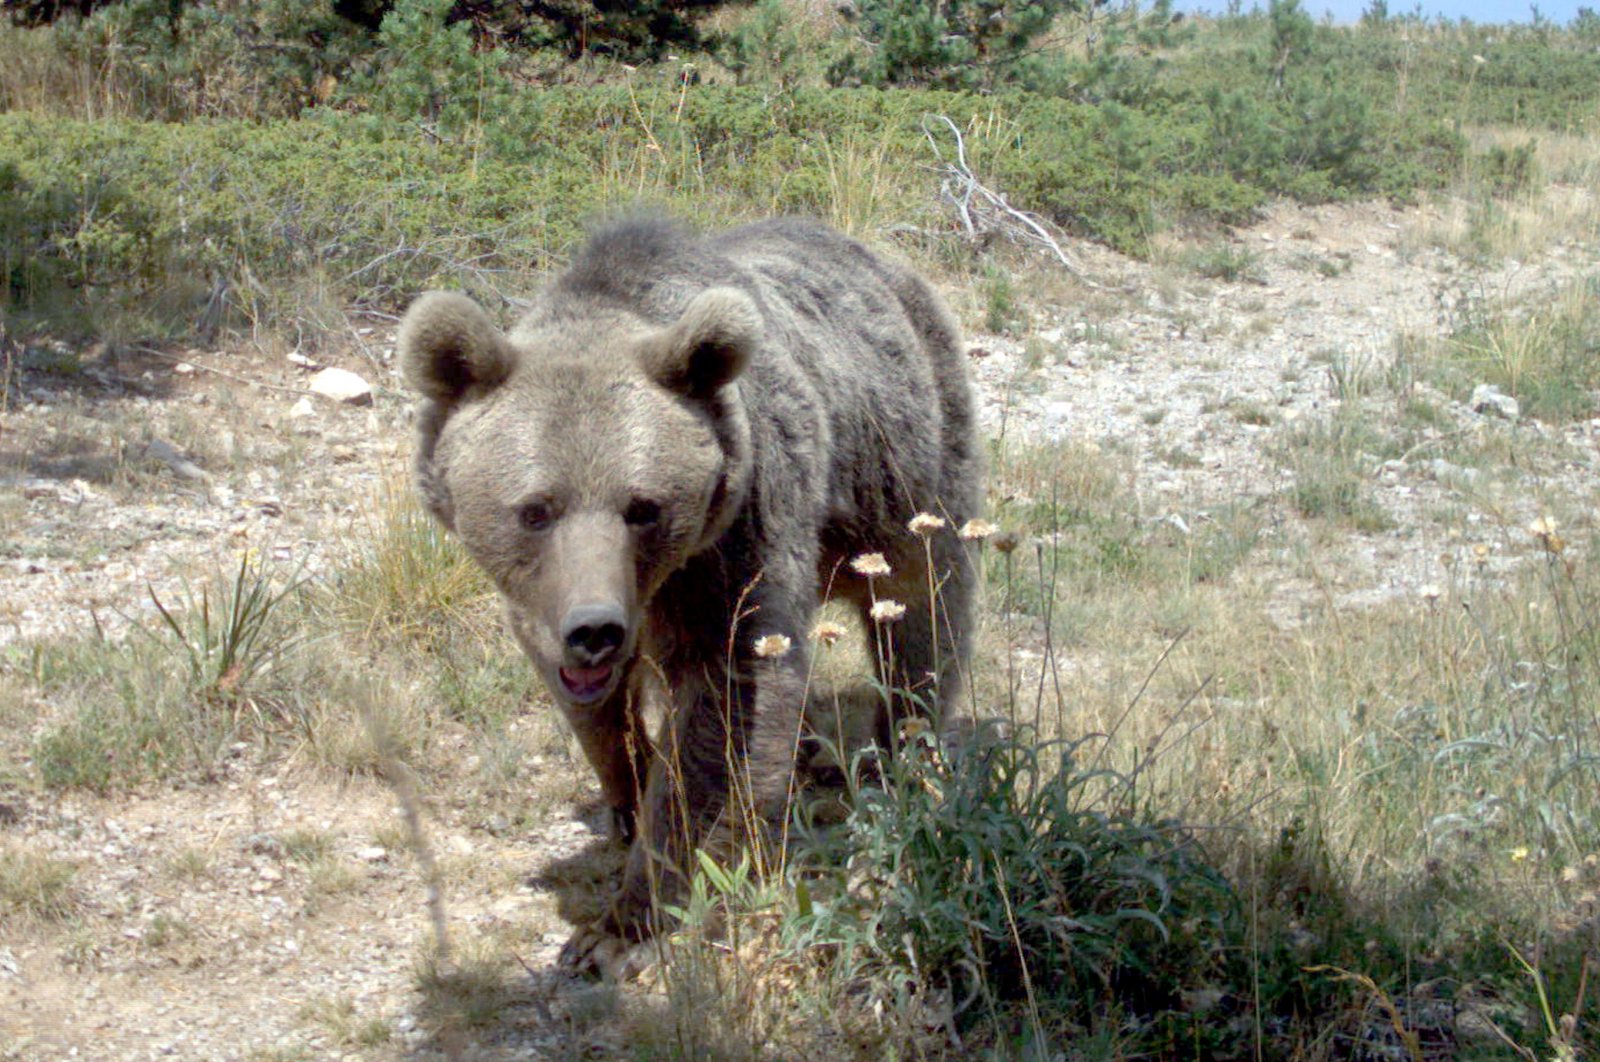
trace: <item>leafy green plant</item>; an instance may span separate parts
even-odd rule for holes
[[[794,919],[798,943],[842,947],[860,968],[947,985],[966,1008],[980,1002],[990,1015],[1010,1004],[1069,1006],[1110,990],[1123,999],[1155,1004],[1206,975],[1220,959],[1231,895],[1226,883],[1204,861],[1180,825],[1139,816],[1136,777],[1086,765],[1084,743],[1035,743],[985,724],[959,745],[946,744],[926,731],[904,744],[882,770],[882,785],[866,783],[859,759],[849,787],[855,807],[841,833],[813,832],[809,910]],[[960,1017],[968,1022],[984,1011],[975,1009]]]
[[[276,609],[305,585],[300,578],[275,587],[269,567],[245,553],[230,584],[226,583],[214,602],[210,586],[202,586],[197,599],[191,590],[175,611],[151,591],[150,595],[168,639],[163,644],[184,667],[193,695],[206,705],[260,707],[261,683],[278,664],[304,644],[306,635],[292,633],[273,622]],[[132,629],[149,635],[141,626]]]

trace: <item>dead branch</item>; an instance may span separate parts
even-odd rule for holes
[[[1014,242],[1030,244],[1045,248],[1071,273],[1086,285],[1097,289],[1103,286],[1088,278],[1082,266],[1072,259],[1046,227],[1046,222],[1036,214],[1018,209],[1008,203],[1005,196],[983,185],[973,173],[966,157],[964,138],[954,121],[942,114],[925,114],[922,120],[922,129],[939,163],[941,174],[941,197],[953,207],[968,240],[977,243],[998,234]],[[947,158],[937,135],[940,123],[954,139],[954,158]]]
[[[222,378],[276,392],[314,397],[316,393],[307,389],[274,384],[236,374],[195,360],[189,357],[173,355],[145,346],[134,346],[129,349],[144,355],[168,361],[175,364],[188,364],[199,370],[216,375]]]

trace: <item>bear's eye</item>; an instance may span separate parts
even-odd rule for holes
[[[631,526],[641,528],[653,526],[660,520],[661,508],[659,503],[646,499],[634,499],[627,507],[623,515],[626,523]]]
[[[545,500],[536,500],[523,504],[518,511],[519,520],[524,528],[531,531],[542,531],[550,525],[554,518],[553,509],[550,503]]]

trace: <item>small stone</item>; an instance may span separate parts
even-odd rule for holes
[[[1520,414],[1520,407],[1517,399],[1501,392],[1494,384],[1479,384],[1474,388],[1469,403],[1474,412],[1495,416],[1508,420],[1517,420]]]
[[[182,455],[175,447],[161,439],[153,439],[146,445],[146,456],[167,465],[175,474],[185,479],[200,481],[209,480],[209,474]]]
[[[326,368],[315,374],[308,382],[308,386],[314,393],[348,405],[370,405],[373,401],[371,386],[360,376],[350,371],[338,368]]]
[[[379,846],[371,846],[358,849],[355,854],[361,860],[367,862],[380,862],[387,861],[389,853],[386,848]]]
[[[315,407],[309,397],[301,397],[290,409],[288,414],[291,419],[300,419],[315,416]]]
[[[283,858],[286,853],[281,841],[267,833],[258,833],[247,836],[240,844],[245,850],[255,854],[266,855],[276,858]]]

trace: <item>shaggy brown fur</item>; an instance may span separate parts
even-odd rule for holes
[[[808,677],[807,638],[824,592],[869,611],[875,596],[904,603],[905,617],[890,628],[872,624],[887,686],[905,691],[879,727],[888,746],[897,714],[950,700],[967,663],[973,571],[954,530],[978,511],[982,479],[967,375],[954,323],[925,281],[836,232],[804,220],[774,220],[700,238],[664,221],[636,218],[599,231],[507,336],[460,294],[426,294],[408,311],[399,343],[407,380],[422,395],[417,480],[429,508],[455,531],[504,596],[511,628],[576,731],[625,836],[637,835],[610,915],[573,938],[564,959],[573,965],[606,964],[624,945],[652,932],[652,899],[678,895],[693,851],[720,822],[782,816]],[[884,553],[893,571],[873,584],[841,565],[866,550]],[[639,707],[661,697],[666,721],[656,745],[645,740]],[[906,528],[918,511],[948,520],[927,545]],[[763,658],[754,647],[767,634],[790,638],[788,652]]]

